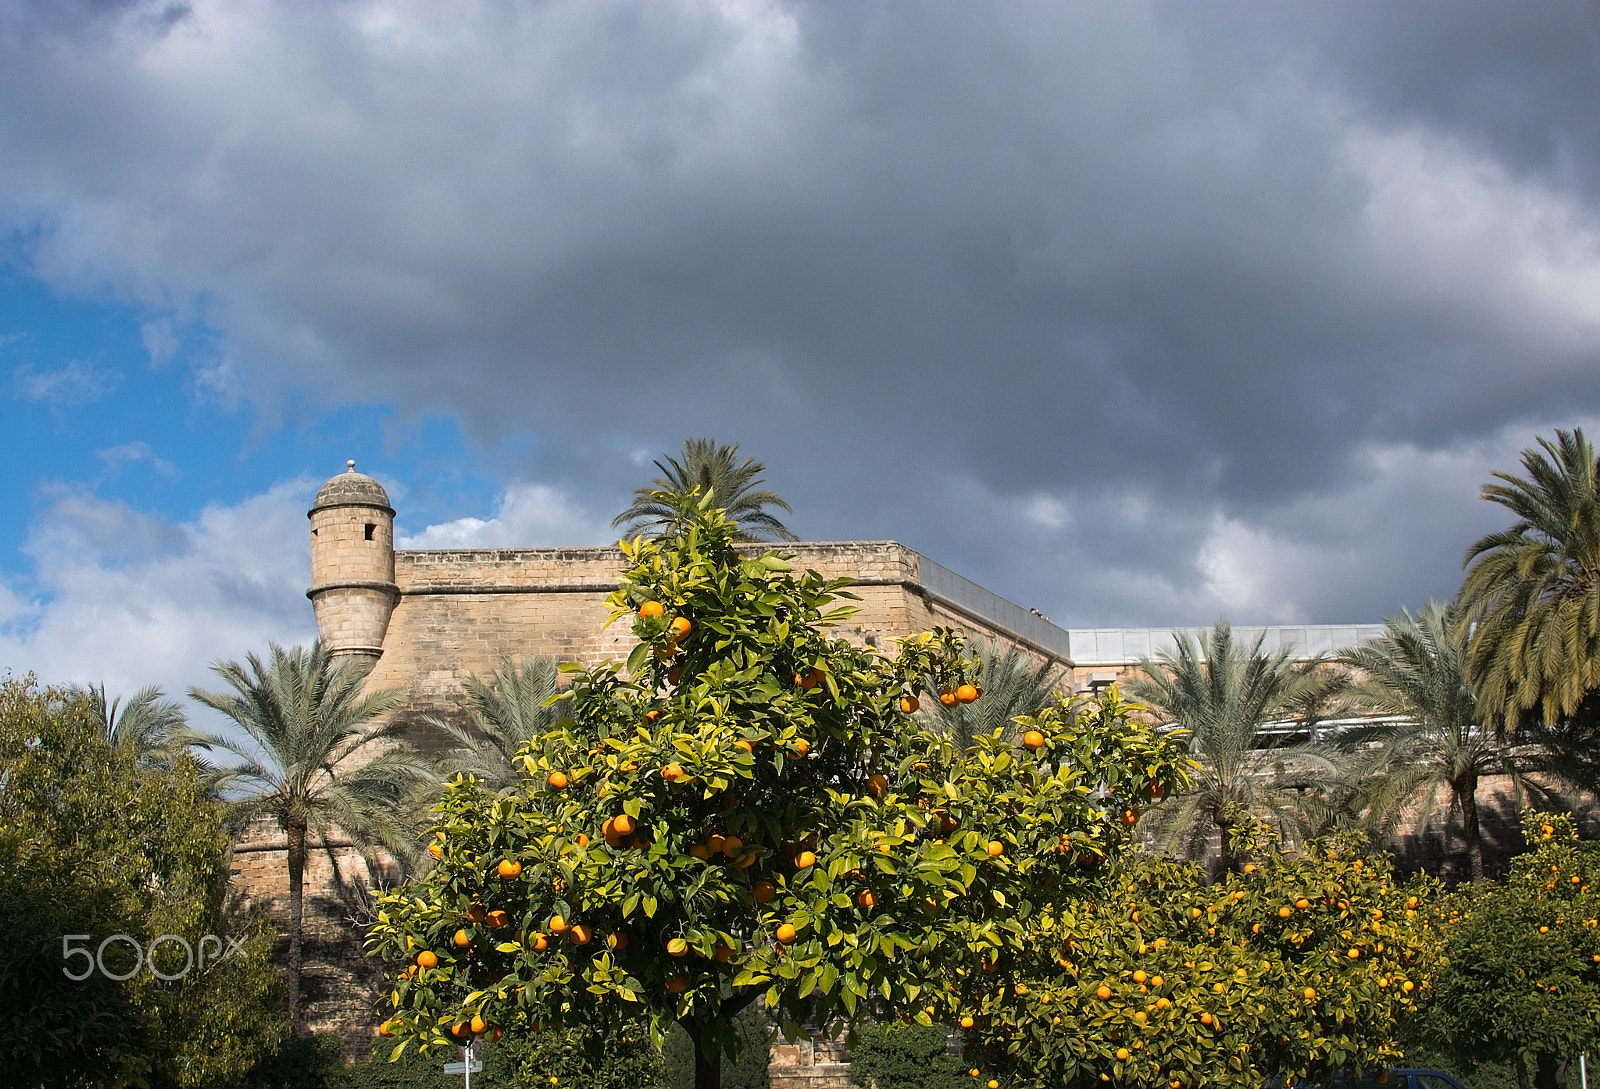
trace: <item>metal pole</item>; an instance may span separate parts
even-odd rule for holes
[[[1580,1075],[1581,1089],[1588,1089],[1586,1071],[1586,1054],[1580,1054]]]
[[[470,1042],[464,1049],[465,1057],[465,1074],[464,1089],[471,1089],[471,1078],[473,1058],[473,1047]]]

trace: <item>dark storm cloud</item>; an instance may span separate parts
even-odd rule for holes
[[[375,399],[456,412],[487,446],[507,434],[535,434],[538,459],[502,467],[508,476],[558,483],[596,509],[615,509],[642,475],[632,453],[673,449],[689,433],[743,440],[814,536],[898,536],[1064,622],[1195,623],[1226,609],[1247,620],[1363,619],[1453,588],[1460,551],[1481,525],[1474,486],[1549,423],[1569,424],[1600,410],[1600,284],[1594,14],[1582,5],[906,5],[764,4],[461,6],[396,2],[327,6],[132,8],[77,24],[0,16],[0,197],[40,276],[113,290],[220,328],[235,372],[253,395]]]

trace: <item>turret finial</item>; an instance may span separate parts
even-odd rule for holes
[[[349,459],[347,462],[347,472],[354,472],[356,463],[354,459]]]

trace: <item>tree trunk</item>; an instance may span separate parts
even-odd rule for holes
[[[303,818],[291,818],[286,827],[290,917],[287,968],[288,1011],[292,1034],[303,1035],[303,1027],[300,1008],[300,992],[302,961],[303,900],[303,877],[306,855],[307,826]]]
[[[1220,860],[1220,873],[1224,875],[1236,869],[1236,860],[1230,840],[1232,827],[1220,814],[1214,815],[1214,821],[1219,832],[1221,845]]]
[[[695,1066],[694,1089],[721,1089],[722,1059],[720,1049],[716,1049],[712,1055],[706,1056],[706,1045],[711,1042],[704,1040],[697,1024],[691,1020],[683,1023],[693,1046]]]
[[[1482,884],[1485,878],[1483,847],[1478,808],[1476,800],[1477,778],[1476,774],[1468,774],[1452,786],[1462,813],[1462,834],[1467,846],[1470,876],[1473,884]]]
[[[1537,1055],[1536,1062],[1535,1089],[1559,1089],[1559,1083],[1557,1077],[1557,1058],[1553,1053],[1540,1051]]]
[[[1514,1066],[1518,1085],[1518,1089],[1531,1089],[1526,1063],[1520,1054],[1514,1059]]]

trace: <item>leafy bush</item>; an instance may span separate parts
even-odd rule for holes
[[[851,1048],[851,1076],[855,1084],[866,1089],[966,1089],[971,1080],[960,1058],[947,1053],[948,1033],[943,1025],[889,1024],[869,1027],[858,1032]]]

